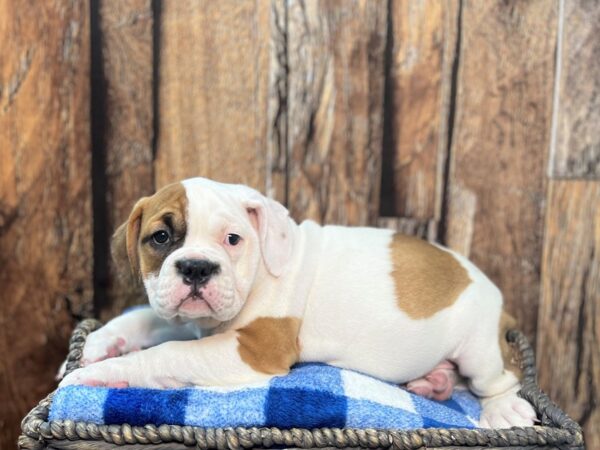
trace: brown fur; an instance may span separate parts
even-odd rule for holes
[[[111,253],[112,257],[115,262],[117,267],[122,269],[121,273],[125,275],[124,267],[129,266],[129,273],[137,280],[139,276],[139,266],[135,242],[139,233],[139,229],[143,203],[149,198],[144,196],[134,206],[127,221],[120,225],[114,233],[112,237],[111,246]]]
[[[238,331],[238,351],[243,361],[259,372],[270,374],[286,374],[292,365],[298,361],[300,352],[298,340],[298,334],[301,322],[299,318],[288,317],[278,318],[262,317],[256,319]]]
[[[159,271],[163,261],[171,251],[178,247],[176,243],[164,251],[158,250],[147,244],[142,244],[142,240],[165,226],[165,217],[170,215],[173,227],[173,235],[180,246],[185,236],[186,228],[187,200],[185,189],[181,183],[175,183],[164,187],[150,197],[145,197],[139,200],[134,207],[127,221],[118,228],[114,234],[111,249],[113,257],[118,265],[124,265],[128,260],[133,274],[145,276]]]
[[[504,362],[504,369],[513,372],[519,380],[522,380],[522,371],[519,362],[514,358],[515,353],[506,339],[506,335],[509,330],[517,328],[517,323],[515,319],[507,313],[503,311],[500,319],[499,334],[499,339],[502,357]]]
[[[125,282],[133,278],[137,280],[136,273],[129,259],[126,238],[128,221],[119,226],[112,236],[111,245],[111,255],[119,271],[118,272]],[[131,270],[125,270],[127,266]]]
[[[187,222],[187,198],[184,186],[180,183],[174,183],[163,188],[147,200],[143,207],[143,212],[139,237],[137,241],[140,258],[140,271],[144,277],[151,273],[155,273],[159,271],[164,260],[168,255],[172,251],[181,245],[186,232]],[[159,229],[164,228],[164,218],[168,215],[172,218],[174,237],[180,243],[174,245],[164,252],[160,252],[148,245],[141,244],[141,240],[145,237],[149,236]]]
[[[442,309],[451,306],[471,282],[467,272],[452,255],[421,239],[396,233],[393,237],[390,247],[393,269],[391,274],[395,284],[398,307],[413,319],[421,319],[429,317]]]

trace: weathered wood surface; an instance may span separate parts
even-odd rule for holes
[[[271,4],[270,25],[270,57],[269,66],[266,144],[266,171],[265,176],[266,180],[264,193],[269,196],[279,201],[283,204],[287,204],[288,198],[288,124],[287,100],[288,96],[288,55],[287,51],[288,37],[287,2],[272,0]]]
[[[542,267],[542,294],[538,324],[538,337],[537,352],[540,386],[577,421],[584,427],[587,449],[600,448],[600,406],[597,401],[600,388],[600,282],[600,182],[551,180],[549,184],[548,206]]]
[[[386,228],[394,230],[403,234],[413,235],[433,242],[437,242],[437,223],[433,220],[422,220],[409,218],[389,217],[379,217],[376,226],[380,228]]]
[[[221,181],[243,183],[264,191],[266,184],[266,153],[268,130],[268,103],[269,83],[271,7],[270,2],[204,1],[181,0],[174,2],[163,2],[160,20],[159,98],[158,137],[155,165],[155,180],[157,188],[173,181],[192,176],[205,176]]]
[[[94,148],[105,156],[96,174],[100,179],[100,190],[97,194],[100,205],[94,209],[103,216],[94,219],[103,235],[96,239],[96,296],[102,297],[99,306],[100,319],[105,320],[121,312],[124,307],[142,303],[144,299],[143,290],[124,279],[111,262],[109,251],[109,242],[113,231],[128,217],[134,203],[143,196],[154,192],[153,165],[153,13],[151,0],[137,0],[125,2],[118,0],[100,1],[98,11],[92,11],[97,15],[99,23],[99,33],[93,47],[101,52],[96,60],[99,78],[94,85],[95,90],[92,102],[95,124]]]
[[[381,211],[384,215],[404,217],[413,221],[418,218],[426,229],[431,221],[435,224],[439,221],[444,188],[444,170],[447,153],[447,142],[452,75],[458,26],[458,1],[441,2],[434,0],[421,0],[407,2],[391,1],[390,31],[389,35],[391,50],[387,56],[388,76],[386,83],[386,135],[384,139],[384,157],[387,163],[383,166],[382,199]]]
[[[0,410],[0,448],[14,448],[21,420],[25,413],[54,387],[54,376],[65,355],[68,337],[74,324],[73,315],[90,315],[92,303],[92,225],[90,169],[89,102],[89,12],[86,2],[38,1],[18,1],[0,0],[0,193]]]
[[[539,264],[542,245],[546,155],[549,143],[552,106],[552,96],[557,9],[556,2],[537,0],[526,2],[488,2],[466,1],[462,7],[461,35],[457,87],[455,127],[451,151],[446,242],[453,248],[468,256],[498,284],[504,294],[508,310],[518,317],[519,324],[533,342],[535,338],[539,291]],[[537,34],[531,30],[546,30]]]
[[[534,0],[523,2],[342,0],[238,1],[181,0],[170,2],[146,0],[92,2],[91,26],[86,2],[0,0],[0,85],[0,283],[7,286],[0,296],[0,381],[0,419],[0,447],[12,447],[22,413],[50,389],[53,372],[63,356],[72,317],[90,313],[93,282],[100,313],[106,318],[138,300],[136,291],[114,284],[115,272],[108,262],[108,239],[115,226],[125,219],[135,199],[169,182],[196,175],[249,184],[288,204],[295,219],[312,218],[326,223],[375,224],[432,239],[443,237],[450,246],[470,256],[504,291],[508,306],[532,341],[536,337],[542,256],[542,299],[537,327],[540,381],[555,400],[585,424],[589,448],[600,447],[599,409],[590,399],[598,396],[598,275],[598,186],[590,182],[552,181],[546,200],[546,177],[599,179],[600,141],[597,64],[600,3],[585,1]],[[91,42],[93,73],[88,73],[89,25],[97,32]],[[554,66],[559,24],[562,28],[558,65]],[[545,222],[546,242],[542,245],[545,200],[549,206]],[[89,141],[89,107],[92,113],[92,154]],[[96,233],[92,239],[92,206]]]
[[[378,0],[365,1],[309,1],[296,0],[288,2],[288,149],[290,157],[288,164],[289,188],[288,203],[292,216],[298,220],[309,218],[322,222],[348,224],[360,224],[375,223],[379,212],[385,54],[387,30],[387,2]]]
[[[600,5],[597,1],[563,0],[561,4],[561,15],[560,19],[562,32],[559,38],[558,66],[557,75],[555,113],[556,117],[554,142],[552,148],[550,172],[552,177],[600,179],[600,134],[599,130],[600,118]]]

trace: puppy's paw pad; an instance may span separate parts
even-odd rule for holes
[[[406,385],[407,390],[415,394],[429,399],[433,399],[439,401],[443,401],[447,400],[452,396],[454,385],[449,379],[445,378],[442,380],[438,378],[433,382],[426,378],[414,380]]]
[[[417,395],[427,398],[433,398],[434,392],[431,383],[423,378],[421,379],[413,380],[406,385],[407,390]]]
[[[126,388],[129,387],[129,383],[126,381],[105,382],[98,380],[94,380],[90,379],[83,382],[82,384],[89,386],[96,387],[122,388]]]
[[[458,381],[458,374],[455,366],[451,363],[444,361],[437,366],[424,377],[412,381],[407,384],[407,388],[409,391],[427,398],[443,401],[449,399],[452,395],[454,388]]]
[[[483,407],[480,420],[480,428],[499,428],[522,427],[528,427],[533,425],[536,419],[536,415],[532,406],[525,400],[519,397],[515,393],[495,398],[487,399],[483,402]]]

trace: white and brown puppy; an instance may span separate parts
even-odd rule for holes
[[[363,372],[385,380],[402,383],[422,377],[446,359],[456,363],[461,374],[469,379],[469,388],[483,399],[482,427],[530,426],[536,415],[529,404],[518,397],[518,371],[509,361],[505,342],[501,294],[494,284],[468,260],[445,248],[383,229],[321,226],[309,220],[297,225],[282,205],[245,186],[224,184],[196,177],[162,188],[155,195],[138,200],[127,222],[115,232],[113,254],[128,260],[134,273],[142,278],[152,308],[130,312],[112,321],[89,337],[83,357],[90,364],[69,374],[60,385],[79,384],[160,387],[237,384],[260,381],[285,372],[297,361],[322,362]]]

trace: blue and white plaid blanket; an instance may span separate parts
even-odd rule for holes
[[[112,388],[77,386],[69,386],[59,389],[54,395],[49,416],[50,420],[71,420],[105,424],[118,424],[127,423],[131,425],[162,424],[189,425],[203,427],[240,427],[260,426],[286,428],[305,428],[332,427],[409,429],[423,427],[455,427],[476,428],[480,412],[479,401],[467,390],[456,390],[451,400],[440,402],[425,399],[393,385],[359,373],[322,364],[299,364],[286,376],[276,377],[265,383],[231,387],[196,387],[164,390],[140,388]]]

